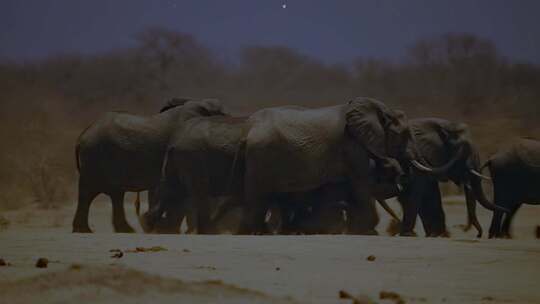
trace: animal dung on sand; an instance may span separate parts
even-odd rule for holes
[[[47,268],[48,266],[49,260],[46,258],[39,258],[37,261],[35,266],[38,268]]]

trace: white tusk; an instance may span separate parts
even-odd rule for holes
[[[423,170],[421,171],[433,172],[433,170],[432,169],[425,166],[416,160],[412,160],[412,164],[418,169]]]
[[[491,180],[491,178],[482,174],[477,171],[473,169],[471,169],[470,172],[474,175],[480,178],[487,180]]]
[[[265,221],[263,222],[268,223],[269,223],[270,220],[272,216],[272,214],[271,210],[268,210],[265,215]]]

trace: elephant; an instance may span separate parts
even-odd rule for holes
[[[442,207],[441,196],[438,181],[451,181],[459,186],[464,186],[469,221],[478,231],[477,237],[481,237],[483,231],[475,212],[476,201],[489,210],[505,210],[495,205],[488,200],[482,187],[482,178],[488,178],[480,174],[480,158],[479,153],[473,142],[469,128],[466,124],[437,118],[409,119],[409,126],[419,153],[424,163],[430,164],[431,168],[426,168],[420,163],[414,163],[416,170],[412,170],[408,175],[406,185],[401,193],[397,195],[404,212],[400,235],[414,235],[414,228],[417,215],[420,215],[427,236],[443,236],[448,235],[445,222],[445,215]]]
[[[493,185],[493,200],[496,205],[506,208],[510,211],[505,215],[499,210],[494,211],[489,231],[489,238],[497,238],[504,237],[511,238],[510,229],[512,219],[519,208],[522,204],[533,204],[537,205],[540,201],[540,141],[530,138],[516,138],[511,141],[506,148],[504,148],[489,158],[481,168],[488,167],[490,172]]]
[[[203,116],[224,115],[223,103],[214,99],[193,100],[176,98],[169,101],[158,114],[148,117],[143,117],[121,112],[107,112],[82,132],[77,141],[75,152],[77,168],[79,172],[79,192],[77,209],[73,221],[73,232],[92,232],[88,224],[88,214],[91,203],[96,196],[101,193],[107,194],[111,199],[113,207],[113,225],[116,232],[134,232],[133,228],[128,224],[125,218],[123,203],[124,192],[130,191],[137,192],[149,190],[150,201],[153,201],[153,190],[159,182],[161,175],[161,165],[170,140],[175,133],[182,131],[189,120]]]
[[[140,218],[145,232],[152,232],[165,221],[171,222],[173,230],[177,230],[184,216],[188,219],[191,231],[196,229],[199,234],[208,234],[217,232],[211,217],[212,211],[216,206],[218,198],[227,197],[231,199],[241,201],[243,197],[244,153],[245,138],[252,124],[246,117],[216,116],[192,119],[187,122],[183,132],[177,132],[171,140],[163,161],[161,180],[157,188],[156,204]]]
[[[406,175],[401,193],[392,181],[387,179],[374,168],[371,174],[376,180],[372,188],[372,195],[384,206],[384,200],[391,197],[397,196],[405,213],[400,234],[406,236],[415,235],[413,231],[417,215],[421,218],[427,236],[448,236],[438,181],[451,181],[459,186],[464,185],[469,221],[477,228],[479,238],[482,234],[482,229],[476,216],[475,208],[477,200],[490,211],[498,208],[486,199],[480,179],[487,178],[479,173],[480,161],[479,154],[473,143],[468,127],[464,124],[436,118],[409,119],[409,126],[413,136],[416,151],[422,158],[423,162],[435,166],[428,169],[420,163],[414,162],[413,168],[419,170],[410,170]],[[331,189],[325,186],[323,194],[320,189],[317,195],[310,196],[309,200],[317,206],[329,202],[342,201],[346,202],[350,199],[344,191],[344,187],[335,187]],[[298,212],[302,215],[294,218],[295,223],[289,223],[288,226],[298,226],[310,216],[305,212]],[[398,223],[399,221],[389,208],[385,207]],[[289,211],[283,209],[281,213],[295,213],[297,210]]]
[[[349,208],[354,211],[349,216],[357,219],[357,226],[349,230],[365,233],[375,233],[373,228],[378,220],[369,192],[370,175],[369,160],[373,158],[379,171],[389,173],[397,181],[402,169],[397,159],[405,159],[406,143],[410,138],[404,114],[387,108],[382,102],[369,98],[357,98],[346,104],[325,108],[313,109],[291,106],[264,109],[253,114],[246,120],[231,124],[228,118],[221,121],[211,118],[200,118],[190,125],[190,134],[179,135],[177,142],[167,151],[163,167],[164,178],[159,188],[164,189],[161,193],[158,206],[144,215],[142,219],[148,231],[168,213],[175,214],[174,202],[183,201],[179,205],[185,205],[185,197],[196,200],[199,233],[208,233],[212,230],[209,215],[211,197],[233,195],[243,205],[244,213],[241,234],[264,233],[265,216],[273,196],[285,193],[309,192],[327,184],[338,182],[345,183],[354,203]],[[240,172],[229,178],[223,172]],[[233,183],[234,187],[224,186]]]
[[[348,231],[352,233],[367,234],[376,234],[375,226],[378,222],[378,216],[375,209],[372,190],[375,181],[370,166],[370,160],[374,161],[376,170],[391,176],[395,184],[399,184],[405,168],[409,168],[412,162],[419,164],[424,168],[431,169],[418,158],[405,114],[391,109],[383,103],[372,98],[358,97],[345,104],[315,109],[290,106],[264,109],[253,114],[250,118],[252,125],[246,138],[245,159],[245,215],[241,233],[264,233],[265,215],[274,195],[286,193],[300,193],[316,189],[325,185],[339,183],[346,185],[344,190],[348,195]]]

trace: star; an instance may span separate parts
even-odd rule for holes
[[[282,6],[283,9],[286,9],[287,8],[287,4],[283,3]]]

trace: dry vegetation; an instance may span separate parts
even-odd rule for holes
[[[0,111],[2,151],[0,160],[0,208],[14,208],[33,201],[46,208],[53,207],[75,194],[76,171],[73,147],[79,133],[103,111],[122,110],[144,114],[155,113],[164,99],[173,96],[216,97],[226,102],[234,113],[245,113],[270,105],[295,104],[313,107],[344,102],[352,96],[372,96],[406,111],[410,117],[438,116],[468,122],[485,156],[491,154],[502,140],[515,135],[533,136],[540,127],[536,119],[540,109],[536,104],[540,99],[540,66],[512,62],[500,56],[492,42],[466,34],[450,34],[426,39],[413,44],[402,61],[396,62],[360,58],[349,65],[329,65],[284,47],[248,47],[243,49],[237,62],[226,62],[192,36],[153,27],[140,33],[135,47],[97,55],[64,55],[28,63],[0,62]]]

